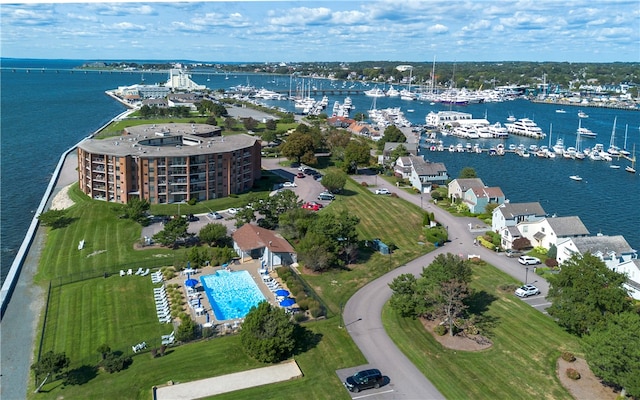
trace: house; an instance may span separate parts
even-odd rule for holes
[[[556,259],[560,265],[575,254],[584,254],[588,253],[594,255],[604,262],[607,267],[615,272],[622,273],[627,275],[627,281],[624,287],[634,299],[640,300],[640,263],[636,250],[632,249],[628,243],[622,235],[611,236],[599,235],[593,236],[566,238],[558,241]]]
[[[547,218],[531,221],[526,221],[519,224],[517,226],[523,237],[526,237],[534,247],[543,247],[549,250],[553,244],[557,246],[558,240],[573,237],[581,237],[588,236],[590,233],[579,217],[575,216],[569,216],[567,217],[555,217]]]
[[[458,178],[460,179],[455,179],[448,184],[448,193],[451,200],[453,202],[457,199],[463,199],[464,193],[468,190],[473,187],[479,188],[483,188],[486,186],[480,178],[466,178],[462,179]]]
[[[250,224],[245,224],[232,234],[233,244],[234,249],[240,257],[242,263],[248,259],[261,259],[263,268],[272,270],[276,267],[282,265],[289,265],[297,262],[297,255],[289,242],[276,232]]]
[[[365,123],[353,122],[348,126],[347,131],[350,133],[368,137],[371,136],[371,126]]]
[[[434,184],[440,185],[445,184],[448,179],[447,169],[443,163],[434,163],[426,161],[420,156],[411,156],[399,157],[396,161],[394,168],[395,175],[404,179],[408,179],[413,187],[420,191],[420,193],[429,193]]]
[[[492,221],[492,230],[495,232],[499,232],[504,228],[508,226],[514,226],[524,221],[535,221],[546,217],[546,213],[538,202],[522,203],[512,203],[504,201],[505,202],[493,210]]]
[[[383,150],[381,155],[378,156],[378,164],[389,164],[397,160],[392,159],[392,154],[399,146],[403,146],[407,151],[408,155],[418,156],[419,147],[417,143],[410,143],[390,142],[386,142]]]
[[[499,205],[505,203],[505,196],[500,187],[470,187],[463,195],[463,201],[469,208],[472,213],[484,213],[488,204],[495,204]]]
[[[332,116],[327,119],[327,123],[328,125],[340,128],[347,128],[351,125],[355,123],[355,120],[342,116]]]

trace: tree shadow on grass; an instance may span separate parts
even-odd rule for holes
[[[490,305],[499,298],[485,291],[477,291],[467,298],[465,302],[468,306],[467,312],[475,317],[475,325],[482,331],[485,336],[491,333],[497,325],[499,320],[498,317],[486,315]]]
[[[64,382],[65,385],[82,385],[88,382],[93,379],[97,376],[97,367],[88,365],[84,365],[77,368],[70,370],[66,375]]]
[[[295,341],[295,346],[291,353],[294,355],[299,355],[304,353],[316,347],[320,342],[323,336],[323,334],[315,333],[307,328],[296,324],[294,333]]]

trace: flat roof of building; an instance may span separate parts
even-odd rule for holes
[[[133,156],[156,157],[202,155],[206,154],[225,153],[253,146],[258,139],[246,134],[212,137],[200,137],[182,133],[172,133],[156,135],[153,131],[147,135],[126,135],[99,140],[95,139],[89,139],[80,143],[78,147],[90,153],[117,156]]]

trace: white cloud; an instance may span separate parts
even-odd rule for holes
[[[143,31],[146,29],[144,26],[135,24],[128,22],[121,22],[110,25],[110,28],[119,31]]]
[[[426,30],[430,33],[437,34],[443,34],[448,32],[449,30],[449,28],[441,24],[437,24],[435,25],[431,26]]]
[[[281,12],[271,11],[269,17],[268,22],[275,25],[316,25],[322,23],[331,22],[331,10],[323,7],[319,8],[313,8],[301,7],[299,8],[294,8],[285,12]]]

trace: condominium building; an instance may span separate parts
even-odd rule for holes
[[[260,140],[248,135],[212,136],[218,127],[202,124],[167,124],[161,125],[144,125],[129,129],[127,135],[105,139],[88,139],[78,144],[78,177],[81,190],[92,198],[111,202],[126,203],[133,197],[145,199],[152,204],[177,203],[194,199],[201,201],[224,197],[250,190],[261,174]]]

